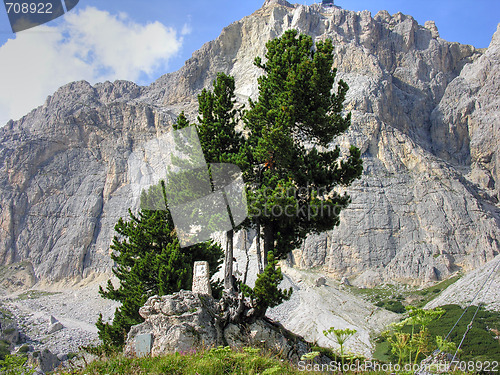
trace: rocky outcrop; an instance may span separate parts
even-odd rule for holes
[[[188,352],[194,349],[201,349],[214,347],[220,344],[238,348],[253,346],[262,347],[268,350],[275,350],[291,360],[298,361],[302,355],[309,351],[310,346],[298,337],[284,329],[281,325],[265,320],[257,319],[253,323],[240,325],[230,324],[225,327],[223,333],[225,342],[219,342],[215,319],[210,311],[216,302],[211,297],[181,290],[177,293],[160,297],[156,296],[151,297],[139,311],[140,315],[145,319],[144,323],[132,327],[128,335],[124,353],[131,355],[136,355],[136,340],[139,335],[152,334],[152,344],[150,354],[154,356],[177,352]]]
[[[32,353],[28,356],[28,365],[34,367],[38,371],[37,374],[44,374],[53,371],[58,368],[62,361],[54,354],[50,350],[46,349],[39,352],[36,352],[36,354]]]
[[[140,93],[140,87],[128,82],[103,83],[93,87],[86,82],[75,82],[63,87],[47,99],[46,103],[15,123],[10,123],[0,130],[0,142],[2,150],[0,162],[0,258],[4,264],[20,260],[29,260],[33,265],[37,277],[43,279],[61,279],[67,277],[84,277],[93,272],[109,272],[111,265],[109,257],[109,245],[117,219],[126,214],[126,207],[133,207],[135,203],[127,183],[127,159],[135,145],[166,131],[171,123],[173,116],[132,100]]]
[[[498,202],[500,187],[500,154],[499,150],[500,144],[496,135],[500,134],[500,72],[499,68],[500,60],[500,24],[489,47],[479,59],[472,64],[465,66],[460,75],[447,86],[446,91],[438,106],[434,110],[432,114],[432,129],[433,145],[440,150],[438,154],[453,163],[471,166],[467,178],[482,188],[496,204]]]
[[[0,266],[0,290],[4,291],[8,293],[29,288],[35,284],[36,279],[33,267],[31,263],[27,261],[22,262],[13,263]]]
[[[450,304],[457,304],[463,307],[467,306],[471,303],[475,306],[482,304],[487,310],[500,311],[500,256],[497,257],[475,270],[465,275],[445,290],[434,299],[427,304],[426,308],[433,308],[439,306]]]
[[[332,232],[310,236],[301,248],[294,251],[292,261],[297,266],[318,269],[336,277],[346,276],[355,286],[400,281],[418,284],[445,278],[459,270],[473,270],[500,253],[500,218],[498,200],[498,97],[498,65],[499,31],[486,51],[442,40],[434,22],[421,26],[410,16],[382,11],[373,16],[368,12],[354,12],[335,7],[293,5],[281,0],[268,2],[253,14],[226,27],[217,39],[204,45],[179,71],[165,75],[146,88],[122,81],[92,85],[85,82],[75,82],[62,87],[40,107],[18,121],[8,123],[0,132],[0,261],[4,264],[26,260],[31,262],[36,277],[48,280],[85,277],[93,273],[110,271],[109,245],[117,218],[127,215],[127,208],[137,208],[137,197],[131,185],[134,180],[154,182],[163,177],[157,167],[163,159],[160,149],[144,146],[168,131],[176,115],[183,110],[194,119],[196,94],[204,87],[209,87],[217,72],[222,71],[235,76],[238,97],[243,104],[257,93],[256,79],[261,72],[253,65],[254,56],[264,56],[266,42],[293,27],[317,39],[332,39],[336,48],[335,68],[350,87],[345,108],[353,113],[353,124],[349,133],[339,139],[340,145],[355,144],[362,150],[365,168],[363,178],[349,189],[353,202],[342,215],[340,226]]]

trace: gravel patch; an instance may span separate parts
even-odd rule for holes
[[[99,343],[96,324],[100,312],[105,320],[113,319],[115,309],[120,305],[116,302],[101,298],[98,293],[99,283],[92,283],[83,286],[64,289],[39,292],[36,286],[27,298],[25,294],[2,297],[2,304],[13,313],[23,340],[29,345],[33,346],[35,351],[46,349],[57,355],[78,352],[80,347]],[[51,316],[62,324],[63,328],[52,333],[49,332]]]

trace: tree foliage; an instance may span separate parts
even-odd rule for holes
[[[268,255],[268,260],[267,265],[263,272],[258,275],[253,289],[244,284],[241,285],[241,291],[243,295],[250,298],[250,306],[256,310],[254,316],[259,317],[264,316],[268,308],[277,306],[286,300],[290,299],[292,292],[292,287],[288,290],[280,289],[279,285],[283,279],[281,268],[276,266],[278,262],[274,257],[273,253],[271,251]]]
[[[339,147],[332,147],[334,138],[347,130],[351,120],[350,114],[343,115],[343,106],[348,88],[347,84],[340,79],[336,92],[332,92],[337,71],[333,68],[333,46],[330,40],[317,42],[314,47],[311,37],[290,29],[282,36],[267,43],[266,62],[258,56],[254,63],[265,72],[258,80],[259,94],[257,101],[250,100],[250,107],[244,116],[245,127],[249,135],[245,147],[248,166],[245,170],[246,180],[249,184],[249,205],[254,225],[264,227],[264,252],[273,251],[277,258],[282,258],[301,243],[307,234],[331,229],[338,224],[340,211],[350,203],[350,196],[337,194],[332,190],[339,185],[348,185],[362,174],[362,163],[359,150],[351,145],[348,155],[343,155]]]
[[[101,314],[96,325],[99,331],[99,336],[107,350],[114,349],[120,349],[123,345],[130,327],[143,322],[143,318],[139,314],[139,310],[151,296],[170,294],[183,289],[190,290],[192,285],[193,269],[194,261],[208,261],[211,276],[217,271],[221,263],[222,251],[219,246],[211,243],[205,243],[186,248],[180,248],[170,213],[167,207],[163,184],[151,187],[147,193],[143,192],[141,199],[141,207],[158,207],[158,202],[162,202],[164,210],[155,210],[141,209],[136,215],[129,211],[130,219],[126,221],[120,218],[114,229],[118,235],[114,237],[111,247],[113,251],[111,257],[116,265],[112,271],[121,283],[116,288],[109,279],[105,290],[101,286],[99,291],[102,297],[121,302],[121,306],[116,309],[112,323],[105,323]]]
[[[210,174],[212,174],[211,163],[233,164],[242,168],[244,155],[241,151],[244,141],[243,135],[235,130],[242,112],[237,108],[235,94],[235,83],[234,78],[223,73],[219,73],[213,83],[213,90],[203,89],[198,98],[198,122],[196,126],[197,133],[203,153],[203,158],[209,165]],[[226,233],[226,243],[224,281],[225,289],[233,290],[232,270],[233,254],[233,228]],[[175,128],[179,129],[190,125],[182,112]],[[221,192],[226,200],[227,212],[233,227],[240,223],[235,223],[228,204],[226,193],[222,190]],[[233,182],[229,177],[228,185]]]
[[[232,163],[241,166],[242,164],[240,150],[244,144],[244,139],[241,133],[237,132],[236,127],[241,116],[241,110],[236,106],[235,89],[235,83],[234,78],[223,73],[218,73],[216,78],[213,83],[213,90],[203,89],[201,93],[198,97],[198,123],[196,126],[205,158],[208,163]]]

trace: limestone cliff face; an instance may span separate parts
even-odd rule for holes
[[[149,106],[133,101],[142,91],[137,85],[129,82],[120,82],[99,84],[94,87],[85,82],[75,82],[62,87],[41,106],[17,122],[8,124],[0,130],[1,153],[0,158],[0,258],[3,264],[26,259],[32,263],[39,278],[58,279],[69,277],[85,276],[92,271],[104,272],[110,270],[111,264],[108,251],[114,225],[120,216],[125,216],[128,207],[134,206],[127,182],[127,159],[135,144],[148,140],[167,129],[173,117],[162,113]]]
[[[261,72],[253,65],[254,56],[264,56],[266,42],[291,28],[310,34],[317,40],[331,38],[336,48],[335,68],[350,87],[346,109],[353,112],[353,129],[339,140],[342,146],[352,142],[362,149],[365,166],[364,177],[349,189],[353,202],[342,215],[340,226],[333,231],[310,237],[302,247],[293,252],[293,261],[300,267],[319,267],[332,274],[353,276],[362,285],[394,280],[418,283],[444,278],[461,268],[467,270],[476,268],[500,253],[500,219],[498,202],[499,162],[498,100],[500,31],[496,33],[487,51],[442,40],[433,21],[421,27],[412,17],[401,14],[354,12],[334,7],[292,5],[283,0],[267,0],[263,7],[251,15],[226,27],[217,39],[204,45],[179,71],[163,76],[147,88],[128,82],[103,83],[93,87],[84,82],[72,83],[58,90],[46,103],[23,118],[0,129],[0,260],[4,263],[22,260],[32,261],[37,277],[54,279],[110,270],[108,251],[115,221],[136,203],[131,192],[130,154],[140,155],[141,168],[153,170],[148,163],[158,154],[145,152],[145,143],[166,132],[178,112],[185,110],[194,120],[196,95],[202,88],[210,86],[218,71],[235,75],[238,96],[243,103],[257,94],[256,79]]]

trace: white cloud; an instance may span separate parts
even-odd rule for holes
[[[158,22],[142,25],[134,22],[125,14],[113,15],[90,6],[80,11],[67,13],[62,23],[56,27],[40,26],[33,29],[18,33],[15,39],[9,39],[0,49],[0,126],[4,125],[10,118],[17,119],[35,107],[42,104],[48,95],[52,94],[57,88],[69,82],[84,79],[92,83],[107,80],[124,79],[139,82],[144,78],[151,79],[156,71],[165,72],[169,59],[178,53],[181,47],[184,30],[179,34],[175,29],[167,27]]]

